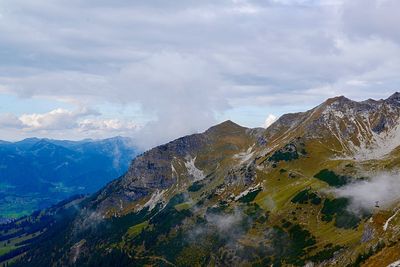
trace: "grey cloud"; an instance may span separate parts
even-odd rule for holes
[[[189,133],[200,131],[215,122],[215,116],[233,107],[277,105],[293,108],[305,103],[310,107],[330,96],[341,94],[356,98],[383,97],[397,89],[399,83],[400,49],[396,32],[397,19],[389,9],[396,10],[396,1],[244,1],[113,1],[36,1],[32,3],[17,0],[7,1],[0,6],[0,17],[1,50],[10,52],[0,54],[0,69],[6,70],[13,66],[13,71],[8,70],[0,75],[0,92],[14,93],[24,97],[40,96],[69,98],[86,105],[107,102],[119,105],[139,103],[145,112],[157,118],[142,129],[141,141],[149,146]]]
[[[400,34],[398,30],[398,26],[400,23],[400,18],[398,15],[398,11],[400,7],[400,2],[396,0],[355,0],[353,1],[345,1],[343,12],[343,25],[346,33],[353,37],[366,38],[381,38],[390,40],[399,44],[400,42]]]

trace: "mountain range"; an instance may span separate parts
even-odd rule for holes
[[[32,213],[34,210],[48,207],[74,194],[82,194],[93,193],[110,181],[126,172],[131,161],[138,153],[131,139],[119,137],[100,140],[92,140],[74,141],[31,138],[16,142],[0,141],[0,218],[15,218]]]
[[[266,129],[261,128],[249,129],[227,121],[212,127],[203,133],[183,137],[145,152],[133,160],[126,173],[90,196],[79,196],[27,217],[0,226],[1,238],[5,248],[0,260],[16,266],[390,266],[400,264],[400,93],[396,93],[386,99],[357,102],[343,97],[331,98],[309,111],[284,115]]]

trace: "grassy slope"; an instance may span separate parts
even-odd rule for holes
[[[156,265],[161,262],[168,263],[174,260],[178,263],[183,263],[190,259],[191,264],[203,264],[202,259],[209,258],[209,265],[218,262],[219,253],[230,253],[226,247],[214,248],[211,244],[217,244],[219,240],[213,240],[214,236],[207,236],[212,242],[200,239],[202,246],[190,244],[183,249],[178,247],[182,239],[179,235],[191,233],[201,224],[210,208],[222,211],[223,216],[228,216],[238,209],[251,219],[251,228],[246,228],[245,233],[236,238],[235,242],[246,248],[257,250],[259,242],[272,242],[261,238],[267,230],[278,228],[290,234],[290,227],[285,229],[285,224],[297,225],[313,237],[316,242],[300,255],[305,259],[318,256],[322,259],[332,258],[332,253],[325,257],[319,256],[329,248],[341,247],[334,261],[326,262],[330,266],[345,266],[356,261],[359,256],[366,253],[380,242],[385,242],[386,247],[359,263],[368,266],[381,266],[399,259],[398,227],[391,227],[384,233],[382,229],[384,223],[393,213],[389,211],[381,211],[374,214],[371,222],[363,218],[357,227],[346,229],[335,226],[334,220],[329,222],[322,220],[322,204],[299,204],[291,201],[298,193],[306,189],[316,192],[323,200],[335,198],[332,194],[328,193],[329,185],[313,177],[324,168],[339,174],[356,177],[360,169],[374,170],[395,168],[400,166],[400,154],[397,150],[389,159],[364,162],[353,162],[347,159],[332,159],[333,152],[322,143],[315,140],[305,144],[306,154],[293,161],[280,161],[273,164],[267,160],[272,155],[272,151],[256,160],[255,180],[249,185],[244,185],[242,181],[226,185],[227,177],[233,173],[242,178],[243,167],[250,166],[253,162],[243,163],[235,156],[238,152],[244,152],[254,144],[254,139],[243,135],[235,136],[222,136],[213,143],[212,148],[197,152],[196,166],[204,172],[207,177],[197,190],[186,192],[192,184],[186,174],[185,159],[175,158],[172,163],[177,173],[177,183],[164,193],[165,203],[181,191],[186,193],[185,199],[168,208],[164,223],[178,220],[177,224],[169,228],[155,220],[160,212],[150,218],[146,217],[130,225],[126,225],[126,232],[115,241],[104,239],[101,244],[92,249],[101,250],[109,248],[118,248],[138,260],[145,260]],[[262,191],[249,203],[241,203],[230,196],[237,196],[247,188],[258,184],[262,186]],[[119,216],[125,215],[135,211],[151,198],[148,196],[126,207]],[[369,242],[360,242],[363,234],[367,226],[372,227],[375,233]],[[150,248],[145,249],[144,245],[150,240],[145,239],[152,234],[156,235],[157,242]],[[252,213],[252,203],[256,204],[262,209]],[[400,224],[400,215],[392,221],[393,226]],[[291,266],[290,258],[286,258],[282,263]],[[253,263],[259,261],[261,265],[263,259],[252,259]],[[335,140],[326,140],[326,142],[335,144]],[[188,212],[192,215],[179,218]],[[307,240],[296,240],[301,244]],[[110,210],[110,214],[114,214],[116,210]],[[208,164],[212,160],[216,164]],[[338,144],[333,147],[338,150]]]

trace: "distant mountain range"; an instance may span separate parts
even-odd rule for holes
[[[48,207],[74,194],[84,194],[94,192],[113,179],[117,178],[127,170],[132,159],[138,154],[138,150],[131,139],[122,137],[116,137],[102,140],[92,140],[74,141],[31,138],[16,142],[0,141],[0,218],[10,218],[29,214],[34,210]]]
[[[212,127],[203,133],[183,137],[152,149],[135,158],[126,173],[90,196],[76,197],[45,210],[11,223],[0,225],[0,231],[6,252],[0,253],[0,262],[8,262],[18,266],[309,266],[399,266],[400,259],[400,94],[396,93],[385,100],[369,100],[358,102],[342,97],[331,98],[309,111],[284,115],[266,129],[249,129],[228,121]]]

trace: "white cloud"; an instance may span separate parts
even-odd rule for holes
[[[139,126],[131,122],[122,121],[118,119],[84,119],[78,123],[79,125],[79,129],[82,131],[90,131],[94,130],[109,131],[122,131],[120,130],[126,131],[130,131],[137,130]]]
[[[59,108],[51,111],[47,113],[39,114],[25,114],[21,115],[18,119],[22,122],[26,130],[34,131],[43,130],[63,130],[73,128],[77,126],[77,119],[91,115],[100,115],[96,112],[88,109],[83,109],[75,111],[71,111],[64,109]]]
[[[400,177],[399,173],[381,173],[373,175],[371,179],[353,183],[333,191],[337,196],[349,198],[351,201],[351,209],[357,212],[361,210],[373,210],[377,201],[381,208],[390,208],[390,206],[400,199]]]
[[[103,118],[97,111],[83,108],[73,111],[60,108],[45,113],[39,113],[25,114],[18,116],[8,113],[4,114],[0,114],[0,129],[13,130],[17,130],[27,136],[38,135],[40,136],[45,135],[48,137],[59,137],[65,134],[70,139],[81,139],[85,137],[99,138],[108,137],[115,135],[122,135],[131,136],[135,134],[140,127],[132,121],[127,120]]]
[[[277,117],[275,115],[271,114],[269,114],[265,121],[263,125],[264,128],[267,128],[277,120]]]

